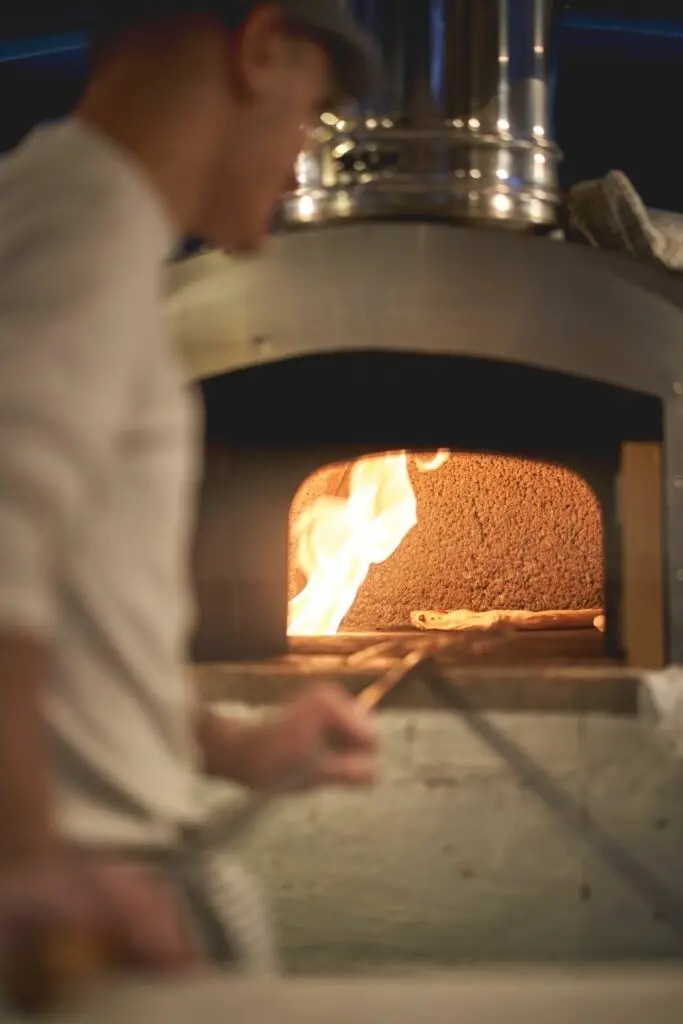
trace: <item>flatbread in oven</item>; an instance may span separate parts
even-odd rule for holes
[[[462,609],[449,611],[434,610],[428,611],[420,610],[411,612],[412,625],[423,631],[484,631],[509,628],[522,631],[559,630],[568,630],[592,628],[600,628],[599,623],[604,620],[602,609],[544,611],[510,610],[493,610],[480,612]]]

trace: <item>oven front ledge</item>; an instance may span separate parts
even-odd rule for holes
[[[453,686],[455,694],[465,701],[468,708],[479,711],[561,714],[592,713],[634,717],[641,708],[647,673],[616,666],[602,665],[594,667],[523,667],[444,668],[441,676]],[[208,703],[230,703],[264,706],[278,704],[303,686],[336,680],[356,696],[390,666],[389,659],[380,657],[361,666],[347,666],[340,658],[327,655],[300,657],[287,655],[277,659],[191,666],[191,676],[202,700]],[[385,700],[385,709],[444,709],[418,670]]]

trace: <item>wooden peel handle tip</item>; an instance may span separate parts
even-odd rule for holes
[[[6,1004],[10,1011],[25,1016],[35,1016],[56,1011],[78,997],[91,982],[114,963],[114,958],[105,941],[100,937],[80,929],[56,926],[51,928],[31,929],[18,937],[4,967],[3,985]]]
[[[442,645],[438,640],[430,645],[423,645],[413,650],[406,656],[395,663],[378,679],[359,694],[356,699],[357,706],[367,712],[374,711],[384,699],[419,666],[428,663],[435,652]]]

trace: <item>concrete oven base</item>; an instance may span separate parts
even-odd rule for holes
[[[681,956],[682,941],[641,899],[559,822],[451,712],[417,708],[385,710],[379,716],[382,739],[382,776],[375,791],[364,793],[331,792],[285,800],[266,816],[242,851],[245,863],[260,877],[272,900],[286,969],[297,973],[343,973],[409,965],[446,967],[482,963],[652,961]],[[683,764],[670,757],[650,725],[636,717],[606,713],[493,713],[490,718],[539,762],[619,840],[683,899]],[[223,701],[221,710],[244,713],[255,709]]]

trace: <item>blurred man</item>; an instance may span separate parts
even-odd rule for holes
[[[240,0],[145,3],[111,5],[117,16],[103,17],[91,78],[74,116],[36,131],[0,164],[0,806],[0,948],[10,952],[17,934],[42,923],[101,931],[133,965],[175,970],[212,953],[212,945],[156,864],[198,820],[197,782],[202,771],[253,787],[267,785],[301,761],[315,763],[313,784],[367,785],[373,774],[375,732],[343,691],[332,686],[307,692],[274,718],[253,726],[230,721],[196,705],[184,669],[193,614],[186,570],[201,439],[194,397],[187,392],[159,320],[159,282],[162,265],[184,235],[191,234],[230,251],[260,248],[309,130],[333,97],[355,94],[365,86],[371,53],[361,33],[334,0],[295,0],[261,4]],[[325,753],[330,732],[343,744]]]

